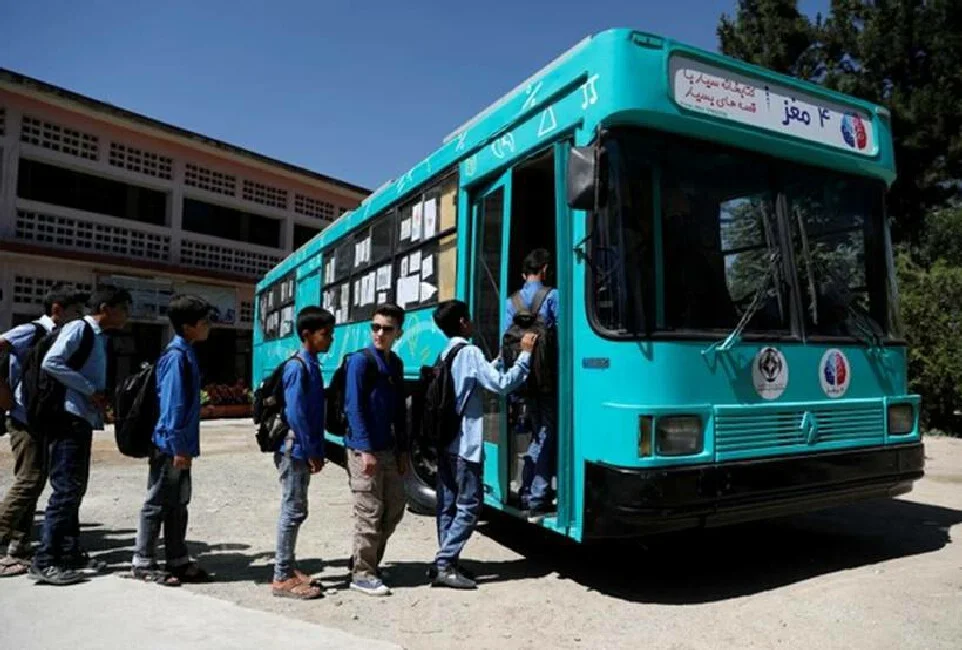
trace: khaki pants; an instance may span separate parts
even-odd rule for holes
[[[0,543],[10,542],[10,555],[30,555],[30,537],[38,499],[42,492],[47,478],[46,455],[46,443],[32,435],[20,424],[11,419],[8,422],[9,437],[14,461],[14,481],[0,506]]]
[[[384,554],[386,543],[403,517],[406,502],[402,477],[399,473],[394,452],[375,452],[377,466],[373,476],[365,476],[362,472],[361,452],[347,448],[347,463],[350,488],[354,499],[354,513],[355,527],[353,543],[353,577],[357,579],[373,579]]]

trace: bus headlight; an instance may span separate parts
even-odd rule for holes
[[[686,415],[660,417],[656,419],[656,446],[657,454],[661,456],[680,456],[697,454],[703,450],[703,428],[701,418],[697,416]]]
[[[888,406],[888,433],[891,435],[903,435],[911,433],[914,429],[914,407],[910,404],[893,404]]]

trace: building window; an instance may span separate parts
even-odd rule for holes
[[[338,210],[338,217],[339,217],[345,214],[351,210],[350,208],[343,207],[339,207]]]
[[[335,315],[338,324],[368,320],[380,304],[392,302],[407,310],[422,309],[454,296],[456,270],[457,176],[450,174],[402,205],[368,221],[365,225],[342,238],[323,254],[322,306]]]
[[[5,123],[6,114],[6,110],[4,107],[0,107],[0,137],[4,136],[6,131],[5,132],[6,121]]]
[[[295,194],[295,205],[294,209],[296,213],[332,222],[335,217],[335,206],[331,203],[322,200],[316,199],[300,194]]]
[[[73,286],[76,290],[87,293],[92,293],[93,283],[77,282],[61,279],[16,275],[14,279],[14,292],[13,303],[23,305],[42,305],[45,296],[57,283],[62,283],[68,286]]]
[[[241,301],[240,306],[240,322],[249,324],[253,322],[254,303],[250,301]]]
[[[214,193],[223,195],[232,196],[236,196],[236,177],[232,175],[212,170],[211,169],[188,163],[185,167],[185,175],[184,184],[188,186],[195,187]]]
[[[123,227],[113,226],[86,220],[70,218],[47,214],[17,210],[16,239],[46,246],[156,261],[167,262],[170,256],[170,236]]]
[[[25,143],[89,160],[99,160],[99,138],[94,135],[28,116],[24,115],[22,120],[21,131],[21,141]]]
[[[258,309],[259,323],[264,340],[288,336],[294,332],[296,292],[295,273],[291,272],[267,287],[258,296]]]
[[[309,241],[321,231],[320,229],[295,223],[294,228],[294,241],[293,243],[294,249],[298,249]]]
[[[253,277],[262,277],[281,261],[279,256],[269,255],[185,239],[181,242],[181,263],[187,266]]]
[[[182,228],[187,231],[273,248],[281,248],[281,220],[262,216],[185,197],[183,203]]]
[[[171,180],[173,176],[173,160],[169,157],[114,142],[110,143],[109,164],[130,171],[160,178],[166,180]]]
[[[287,190],[258,183],[248,180],[244,180],[242,188],[242,197],[244,200],[283,210],[287,210],[288,205],[288,194]]]
[[[18,175],[18,197],[26,199],[165,227],[167,219],[167,194],[162,192],[27,159],[21,158]]]

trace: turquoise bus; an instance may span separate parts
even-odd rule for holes
[[[421,366],[433,364],[446,342],[431,320],[437,301],[459,297],[471,306],[477,342],[492,359],[498,356],[506,299],[522,284],[522,258],[536,246],[552,250],[551,283],[560,290],[556,512],[534,524],[579,541],[726,524],[905,493],[923,474],[924,455],[918,423],[919,397],[907,393],[905,342],[901,335],[885,194],[895,175],[889,113],[884,108],[645,32],[617,28],[586,38],[452,133],[438,150],[377,191],[275,267],[257,286],[254,377],[258,383],[298,345],[292,322],[301,306],[322,305],[337,316],[336,344],[320,363],[328,380],[345,355],[369,343],[368,321],[379,303],[394,302],[408,310],[403,338],[395,345],[413,390]],[[486,399],[484,504],[519,518],[519,465],[528,441],[505,398]],[[416,447],[408,487],[412,506],[430,511],[433,497],[432,451]],[[330,436],[332,452],[343,442]]]

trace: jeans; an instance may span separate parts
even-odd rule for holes
[[[275,452],[274,463],[278,470],[282,493],[281,506],[277,529],[274,580],[280,582],[294,577],[296,542],[300,526],[308,516],[308,490],[311,476],[308,463],[303,460],[292,458],[288,452]]]
[[[354,501],[354,512],[355,528],[353,544],[353,578],[360,580],[375,579],[378,567],[383,557],[388,540],[403,517],[406,501],[403,478],[398,472],[397,459],[394,451],[374,452],[377,462],[374,476],[365,476],[362,471],[361,452],[347,448],[349,484]]]
[[[552,495],[552,481],[555,475],[557,463],[557,411],[552,397],[542,402],[532,398],[527,401],[528,414],[531,420],[532,430],[532,440],[525,454],[521,493],[527,507],[536,508],[549,506]]]
[[[186,533],[188,521],[188,506],[191,498],[192,486],[190,469],[178,469],[173,466],[173,458],[155,449],[149,463],[149,469],[146,500],[140,514],[140,520],[133,563],[135,567],[156,567],[156,547],[161,527],[163,525],[166,562],[168,569],[189,564],[189,556],[186,544]]]
[[[41,570],[51,566],[61,566],[80,555],[79,534],[79,509],[86,491],[89,477],[92,437],[92,428],[86,420],[68,414],[65,418],[63,429],[49,440],[48,455],[50,472],[49,477],[52,490],[45,513],[42,541],[34,562],[36,567]]]
[[[30,538],[38,499],[43,490],[47,477],[46,457],[47,455],[46,444],[40,437],[30,433],[24,425],[10,418],[7,428],[9,433],[11,449],[14,460],[14,482],[8,490],[0,507],[0,543],[9,542],[8,553],[13,556],[25,556],[30,554]]]
[[[438,462],[437,507],[437,521],[439,550],[435,560],[439,570],[456,567],[462,550],[473,532],[478,522],[483,501],[482,464],[468,461],[455,454],[443,454]]]

